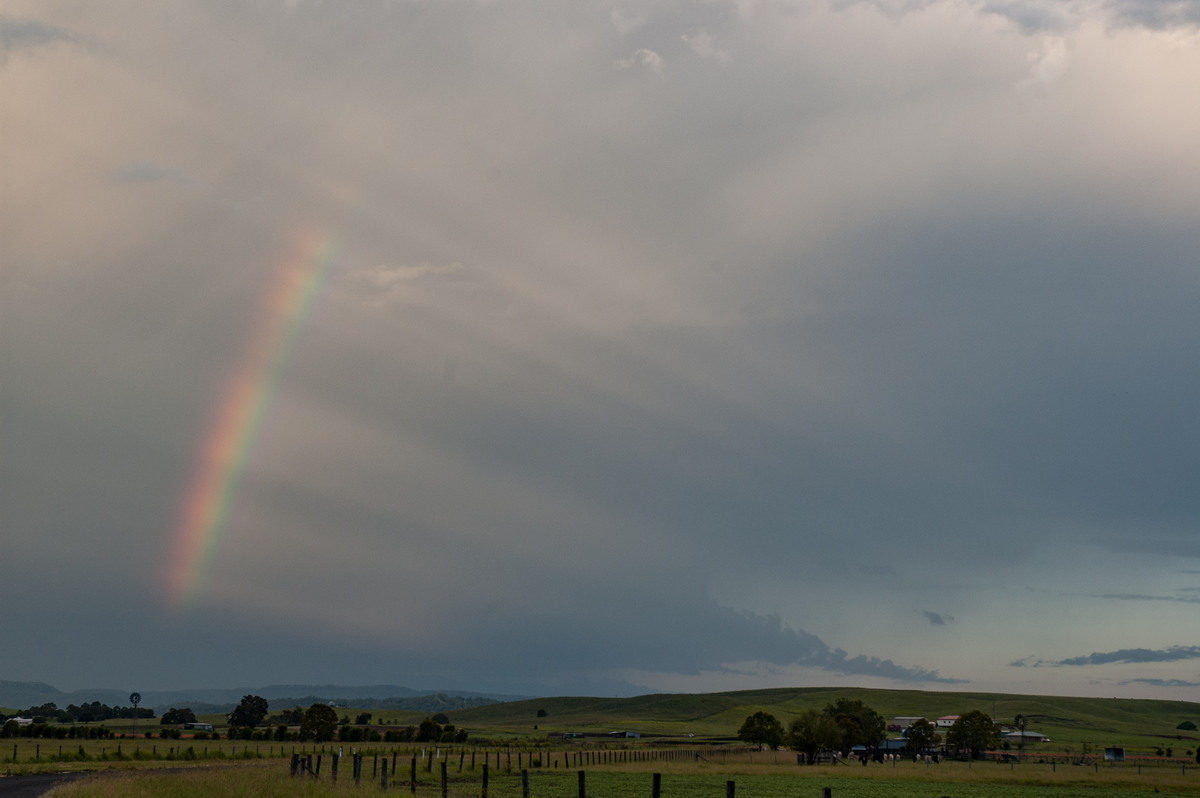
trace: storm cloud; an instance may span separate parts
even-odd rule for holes
[[[1196,422],[1200,223],[1200,115],[1193,102],[1200,52],[1195,3],[905,2],[450,2],[85,4],[18,0],[0,20],[5,176],[0,187],[0,603],[14,611],[0,668],[9,679],[146,689],[243,683],[382,683],[537,694],[853,684],[1184,697],[1200,673],[1176,631],[1190,623],[1200,570],[1200,427]]]

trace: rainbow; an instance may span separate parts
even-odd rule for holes
[[[207,571],[226,526],[238,485],[296,333],[306,317],[327,276],[336,252],[336,237],[318,228],[305,228],[292,237],[282,256],[277,260],[271,282],[261,304],[255,327],[238,363],[226,379],[215,413],[197,450],[192,477],[182,501],[165,572],[165,586],[170,602],[177,607],[192,602],[199,594]]]

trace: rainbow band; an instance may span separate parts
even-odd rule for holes
[[[216,412],[198,451],[193,476],[182,504],[166,572],[166,591],[171,602],[178,607],[198,597],[205,575],[225,529],[242,474],[296,334],[325,281],[336,252],[336,238],[318,230],[305,230],[293,239],[285,256],[278,261],[273,279],[261,305],[256,326],[236,368],[228,377]]]

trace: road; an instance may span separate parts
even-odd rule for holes
[[[60,784],[89,774],[85,772],[71,772],[69,773],[52,773],[11,776],[0,777],[0,798],[36,798],[43,795],[54,787]]]

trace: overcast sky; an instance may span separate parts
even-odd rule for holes
[[[834,685],[1194,699],[1200,694],[1200,368],[1200,3],[1196,0],[996,0],[363,0],[355,2],[5,0],[0,36],[0,678],[83,688],[161,689],[307,682],[592,695]]]

